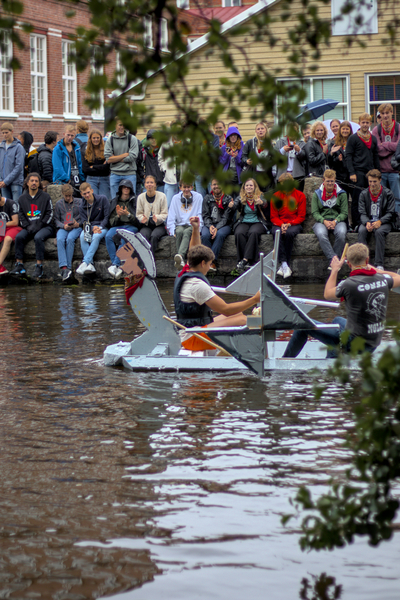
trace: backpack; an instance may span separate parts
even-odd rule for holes
[[[400,171],[400,160],[395,157],[396,152],[392,155],[391,160],[391,167],[396,171]],[[379,137],[382,142],[382,125],[378,124],[377,128]],[[397,135],[398,137],[399,131],[399,125],[396,121],[395,124],[395,135]]]
[[[38,173],[42,178],[42,174],[40,171],[38,157],[39,159],[39,155],[36,151],[29,159],[27,166],[28,174],[31,173]]]

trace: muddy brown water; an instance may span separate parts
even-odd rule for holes
[[[399,535],[377,548],[371,548],[362,540],[335,552],[302,553],[299,548],[298,521],[285,528],[280,524],[281,515],[291,511],[289,501],[301,483],[309,485],[314,495],[320,494],[331,476],[339,478],[348,465],[348,455],[341,445],[346,430],[351,426],[351,400],[343,401],[343,390],[332,383],[320,401],[313,399],[313,379],[309,373],[271,373],[261,380],[250,374],[183,374],[131,373],[102,366],[102,352],[107,344],[130,340],[141,330],[119,287],[87,287],[65,288],[56,285],[0,288],[0,363],[2,382],[0,406],[1,461],[0,540],[0,598],[74,600],[105,597],[120,599],[274,599],[312,598],[312,593],[303,591],[325,572],[342,588],[341,598],[397,600],[400,596]],[[290,287],[292,295],[322,298],[322,285]],[[159,286],[167,307],[172,305],[172,284],[166,281]],[[391,294],[390,317],[399,317],[399,296]],[[311,316],[322,320],[334,316],[317,309]]]

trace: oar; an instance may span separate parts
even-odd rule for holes
[[[349,245],[349,243],[346,243],[344,247],[342,255],[340,260],[343,260],[345,258]],[[328,270],[332,270],[332,269],[329,265]]]
[[[227,356],[233,356],[230,354],[225,349],[214,342],[210,340],[206,339],[202,336],[194,332],[190,334],[192,335],[204,342],[221,351]],[[165,315],[162,317],[179,328],[186,331],[188,328],[185,327],[179,323],[170,318]]]

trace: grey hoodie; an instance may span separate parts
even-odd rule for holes
[[[134,135],[130,135],[130,143],[128,148],[129,131],[125,130],[124,135],[120,138],[114,130],[111,135],[107,140],[105,146],[104,155],[106,159],[110,158],[112,156],[117,156],[127,152],[129,152],[129,156],[125,157],[122,161],[115,163],[110,163],[111,174],[120,175],[132,175],[136,173],[136,160],[139,150],[138,141]]]

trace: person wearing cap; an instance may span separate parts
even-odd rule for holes
[[[134,233],[138,231],[140,225],[136,215],[136,198],[131,180],[125,179],[120,182],[116,197],[111,201],[109,223],[110,227],[105,236],[105,241],[108,253],[112,264],[107,270],[115,279],[119,279],[124,272],[120,268],[121,262],[117,255],[117,248],[122,246],[126,243],[117,233],[117,229],[124,229]]]
[[[138,141],[136,137],[124,128],[124,124],[118,118],[116,121],[116,128],[107,139],[105,144],[104,155],[107,163],[110,164],[110,184],[111,198],[115,198],[117,194],[120,182],[125,179],[129,179],[132,183],[134,193],[136,193],[137,169],[137,160],[139,149]]]
[[[150,129],[147,133],[145,143],[144,141],[143,157],[145,176],[150,175],[154,176],[156,180],[157,191],[164,193],[164,172],[161,170],[158,156],[159,152],[158,142],[154,136],[157,131],[154,129]]]

